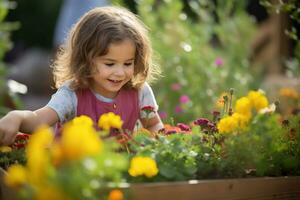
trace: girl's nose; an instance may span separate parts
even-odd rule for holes
[[[115,74],[119,76],[124,76],[125,75],[125,71],[123,66],[118,66],[116,69]]]

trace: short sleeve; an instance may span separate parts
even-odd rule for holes
[[[151,87],[150,87],[148,83],[145,83],[139,91],[139,102],[140,114],[141,118],[151,117],[151,115],[149,116],[143,111],[142,110],[143,107],[150,106],[154,108],[154,113],[151,114],[153,114],[157,112],[158,110],[158,106],[153,92]]]
[[[77,102],[77,98],[75,92],[68,87],[68,85],[63,85],[63,86],[59,88],[55,94],[53,94],[50,100],[46,106],[47,106],[55,110],[57,113],[59,117],[60,122],[64,123],[74,118],[76,115]]]

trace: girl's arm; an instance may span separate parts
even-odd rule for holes
[[[143,127],[147,129],[152,132],[157,132],[163,128],[164,128],[164,126],[158,114],[156,113],[154,117],[148,118],[142,118],[141,120]]]
[[[12,143],[14,139],[16,134],[20,131],[20,132],[29,133],[33,132],[37,127],[43,124],[46,124],[51,126],[55,124],[59,119],[57,113],[52,109],[48,107],[44,107],[35,111],[28,111],[22,110],[24,111],[17,110],[9,112],[9,113],[2,118],[0,120],[0,145],[7,145]]]

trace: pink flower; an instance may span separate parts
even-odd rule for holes
[[[215,59],[215,65],[218,67],[222,66],[224,63],[223,59],[219,57]]]
[[[167,117],[167,113],[165,111],[161,111],[160,110],[159,115],[161,119],[166,119]]]
[[[182,110],[181,106],[177,105],[175,108],[175,113],[178,113],[176,114],[181,113],[183,112],[183,108]]]
[[[189,96],[186,95],[182,95],[180,98],[180,103],[184,103],[182,104],[189,102],[190,100]]]
[[[181,87],[181,84],[177,83],[173,83],[171,86],[171,88],[173,91],[177,91],[181,89],[182,85]]]

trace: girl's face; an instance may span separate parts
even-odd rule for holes
[[[131,40],[127,39],[123,41],[118,43],[113,43],[109,45],[108,50],[108,54],[94,58],[93,61],[94,65],[96,68],[95,72],[92,75],[92,90],[107,98],[115,98],[118,92],[126,83],[132,79],[134,72],[134,67],[135,53],[136,49],[134,44]]]

